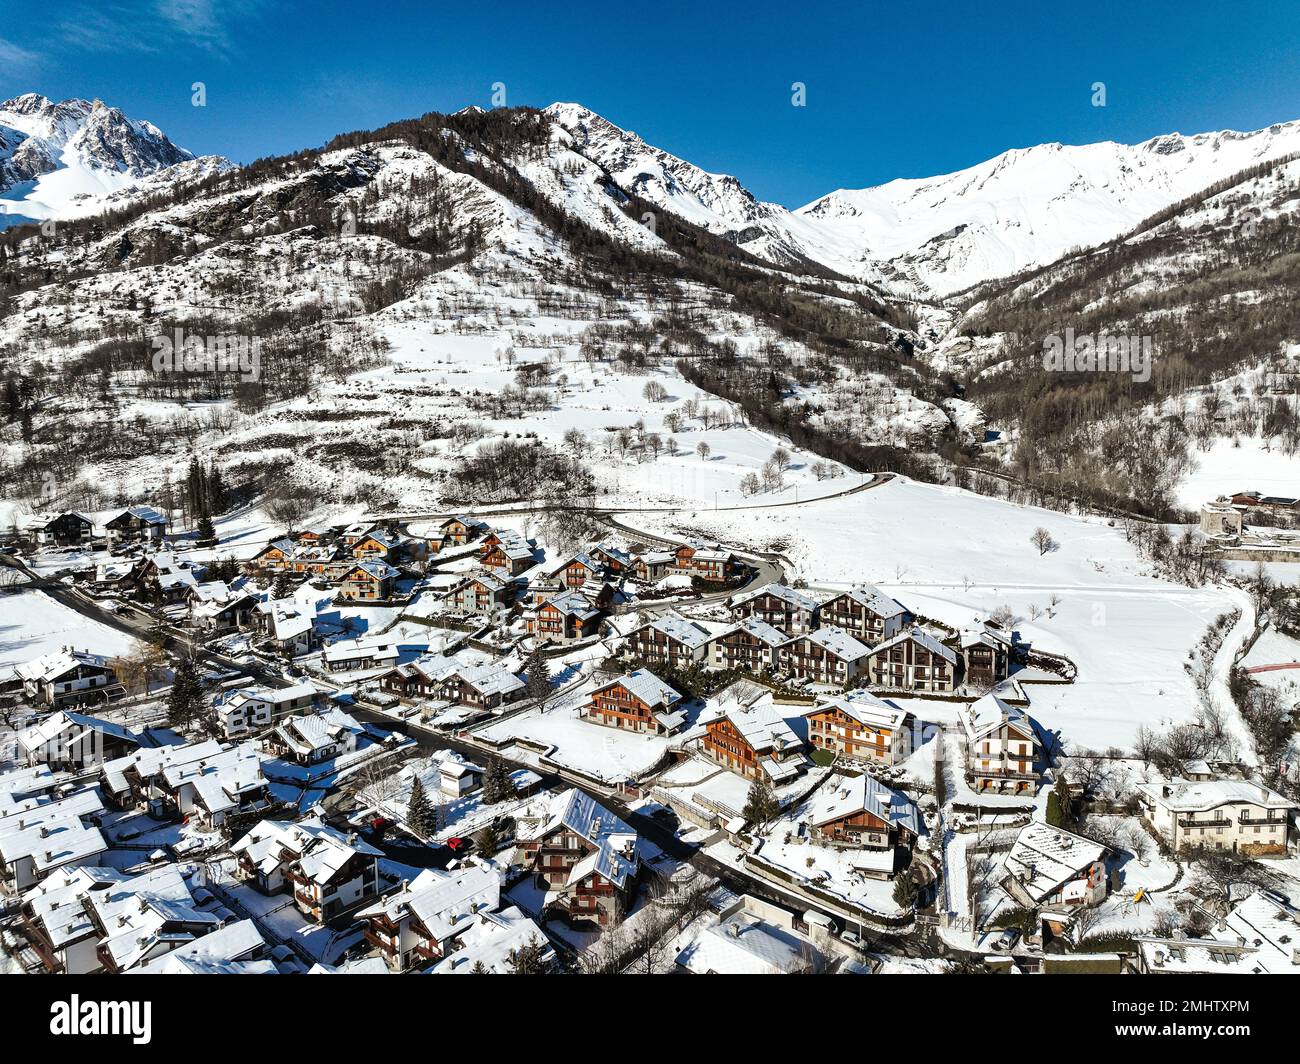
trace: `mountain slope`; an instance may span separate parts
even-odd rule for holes
[[[924,291],[944,296],[1057,259],[1072,248],[1093,246],[1115,238],[1158,211],[1252,165],[1300,151],[1300,122],[1294,121],[1249,133],[1227,131],[1187,136],[1172,133],[1133,146],[1107,142],[1073,147],[1056,143],[1009,151],[973,167],[933,178],[898,180],[867,189],[835,191],[799,209],[795,216],[815,224],[824,239],[859,247],[874,259],[887,261]]]
[[[71,99],[56,103],[33,92],[0,103],[0,225],[9,214],[9,222],[77,217],[97,211],[103,198],[131,188],[145,179],[180,164],[197,162],[191,153],[174,145],[161,130],[147,122],[130,120],[119,110],[96,101]],[[218,161],[204,160],[201,164],[210,169]]]

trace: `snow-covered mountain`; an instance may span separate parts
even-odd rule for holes
[[[97,101],[71,99],[56,103],[34,92],[0,103],[0,226],[7,222],[84,216],[98,209],[104,198],[118,193],[181,163],[206,170],[225,163],[223,159],[196,160],[193,154],[173,144],[163,132],[149,122],[131,120],[119,110]]]
[[[1250,133],[1168,134],[1134,146],[1108,142],[1073,147],[1055,143],[1014,150],[955,173],[922,179],[902,179],[866,189],[835,191],[795,211],[758,199],[733,176],[709,172],[654,146],[578,104],[558,103],[546,111],[573,136],[575,149],[607,169],[619,186],[735,242],[754,254],[785,266],[805,258],[843,274],[905,294],[943,296],[1032,266],[1053,262],[1071,248],[1097,245],[1123,234],[1148,216],[1252,165],[1300,151],[1300,122],[1290,122]]]
[[[1089,247],[1117,237],[1154,213],[1250,166],[1300,151],[1300,122],[1295,121],[1248,133],[1225,131],[1188,136],[1172,133],[1133,146],[1107,142],[1073,147],[1056,143],[1012,150],[962,171],[929,179],[897,180],[868,189],[836,191],[796,211],[797,215],[891,263],[931,292],[942,295],[1055,260],[1072,247]]]

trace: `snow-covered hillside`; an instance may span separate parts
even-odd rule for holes
[[[0,103],[0,227],[24,221],[87,216],[100,208],[103,198],[128,189],[148,177],[196,159],[191,153],[174,145],[160,129],[146,121],[131,120],[120,111],[97,100],[68,99],[57,103],[34,92]],[[217,161],[203,160],[209,168]]]

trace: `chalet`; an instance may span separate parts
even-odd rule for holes
[[[707,645],[707,662],[714,669],[743,671],[759,675],[776,670],[777,664],[778,647],[789,638],[786,633],[755,617],[747,617],[710,639]]]
[[[1235,904],[1207,934],[1193,939],[1175,931],[1175,937],[1144,936],[1137,939],[1137,969],[1142,974],[1294,974],[1300,966],[1300,951],[1297,947],[1297,928],[1300,924],[1300,909],[1272,890],[1259,889]]]
[[[170,767],[208,761],[221,755],[226,747],[214,738],[176,746],[143,748],[104,764],[101,771],[101,787],[109,802],[118,809],[138,808],[147,811],[154,819],[165,820],[177,813],[171,803],[170,790],[164,778],[164,770]]]
[[[0,891],[12,895],[25,892],[58,868],[94,863],[110,846],[97,824],[106,811],[96,789],[88,789],[33,808],[25,808],[0,817]]]
[[[579,589],[590,581],[602,579],[606,570],[604,565],[585,553],[579,553],[548,574],[568,589]]]
[[[686,714],[675,708],[682,701],[682,694],[647,670],[639,669],[594,689],[590,701],[579,712],[582,717],[594,723],[635,731],[668,734],[681,729]]]
[[[792,677],[820,684],[845,687],[851,684],[865,668],[870,648],[843,630],[831,627],[822,627],[804,634],[795,636],[780,645],[777,654],[778,669]]]
[[[623,654],[650,664],[685,670],[705,662],[710,634],[704,627],[675,614],[664,614],[631,631],[623,646]]]
[[[298,822],[265,820],[230,847],[236,857],[236,875],[266,895],[289,892],[298,910],[317,923],[325,923],[379,895],[378,859],[383,853],[354,835],[346,835],[324,824],[317,817]]]
[[[275,720],[293,713],[299,713],[310,709],[318,694],[316,688],[306,682],[283,688],[269,688],[245,687],[223,692],[214,703],[215,714],[225,737],[233,739],[260,732],[270,728]]]
[[[143,745],[154,745],[141,733],[130,731],[122,725],[71,711],[60,710],[18,733],[14,742],[17,757],[29,766],[45,764],[56,770],[85,771],[134,751]]]
[[[527,685],[521,677],[499,662],[472,666],[459,666],[454,675],[455,687],[450,689],[444,685],[443,697],[458,704],[483,709],[494,709],[521,699],[527,694]]]
[[[214,633],[243,629],[249,626],[258,601],[256,597],[247,591],[230,587],[223,581],[199,582],[188,588],[186,595],[190,622],[196,627]]]
[[[574,921],[589,921],[603,927],[618,923],[633,898],[642,869],[641,843],[635,830],[587,794],[573,788],[551,796],[547,815],[534,825],[520,817],[517,830],[517,853],[521,865],[535,875],[539,887],[545,890],[544,906]]]
[[[964,683],[969,687],[986,689],[994,686],[1007,678],[1010,673],[1013,651],[1013,639],[1001,627],[991,622],[987,622],[981,628],[962,632],[960,644]]]
[[[657,581],[666,575],[674,567],[676,556],[671,552],[646,552],[638,555],[632,559],[631,566],[632,575],[636,580],[646,583]]]
[[[908,614],[903,606],[876,588],[868,585],[850,590],[823,602],[820,607],[820,624],[841,628],[863,643],[874,646],[899,634]]]
[[[364,535],[351,544],[349,551],[352,558],[359,561],[378,560],[389,562],[396,559],[401,542],[399,538],[382,531],[373,531]]]
[[[734,554],[714,546],[699,544],[689,544],[677,548],[674,552],[674,568],[712,582],[724,582],[741,570],[742,565]]]
[[[322,652],[322,662],[327,670],[334,672],[352,671],[382,667],[390,667],[396,663],[399,657],[398,641],[390,637],[379,636],[366,639],[340,640],[326,646]]]
[[[427,655],[416,660],[396,666],[381,675],[378,679],[380,690],[408,700],[442,698],[444,686],[459,667],[455,660],[441,655]]]
[[[149,506],[131,506],[104,523],[108,541],[112,544],[126,542],[146,542],[155,543],[161,540],[165,534],[168,519],[165,515]]]
[[[54,974],[81,975],[103,971],[98,955],[99,937],[85,910],[85,896],[92,891],[102,892],[130,880],[129,874],[113,868],[78,866],[58,868],[22,895],[22,922],[26,937],[47,971]]]
[[[592,548],[589,553],[590,557],[603,566],[606,572],[611,576],[616,578],[632,572],[633,560],[630,553],[606,543],[601,543]]]
[[[460,516],[452,516],[441,522],[438,527],[439,537],[443,549],[454,546],[462,546],[468,543],[477,536],[488,531],[487,525],[470,517]]]
[[[327,545],[335,538],[335,533],[328,528],[321,526],[303,528],[294,534],[294,540],[298,545],[316,547]]]
[[[1289,822],[1297,809],[1296,802],[1260,784],[1234,779],[1198,781],[1175,778],[1165,783],[1140,784],[1137,788],[1138,800],[1145,817],[1157,834],[1176,852],[1186,849],[1226,850],[1253,856],[1286,854]]]
[[[1040,758],[1040,746],[1036,730],[1025,708],[1007,703],[995,694],[989,693],[963,709],[960,716],[966,740],[968,767],[977,790],[991,790],[1015,793],[1034,793],[1037,788],[1038,777],[1035,767]]]
[[[454,585],[446,594],[446,599],[456,612],[473,615],[489,615],[506,606],[511,599],[512,585],[491,572],[485,571],[469,575]]]
[[[894,765],[912,754],[915,720],[911,714],[888,703],[864,690],[855,690],[846,695],[819,699],[813,711],[807,714],[810,744],[816,748],[830,751],[841,756],[860,759],[879,764]]]
[[[734,702],[725,704],[715,718],[706,722],[704,735],[698,740],[701,751],[713,761],[749,779],[763,779],[775,785],[787,783],[797,777],[808,765],[803,742],[777,707],[769,701],[742,705]]]
[[[98,889],[87,889],[77,897],[85,919],[93,932],[98,970],[111,974],[133,971],[218,929],[221,925],[221,917],[199,906],[181,869],[176,864],[166,864],[134,876],[117,879]]]
[[[320,639],[315,623],[315,611],[290,600],[267,600],[255,604],[250,619],[252,627],[265,635],[271,648],[283,654],[295,657],[309,653],[319,645]]]
[[[457,938],[457,949],[436,963],[431,970],[435,974],[472,974],[478,972],[493,974],[511,974],[515,971],[514,959],[522,948],[539,947],[537,962],[543,971],[549,971],[556,962],[555,952],[536,923],[516,907],[510,906],[496,912],[481,908],[475,912],[469,925]]]
[[[296,549],[296,544],[290,538],[283,538],[270,542],[253,557],[250,564],[256,568],[276,570],[286,568],[289,560]]]
[[[384,522],[363,522],[352,523],[343,529],[339,537],[343,546],[349,549],[367,537],[374,534],[386,535],[389,531]]]
[[[30,526],[39,544],[50,546],[74,546],[89,542],[93,537],[93,520],[85,514],[78,512],[65,512],[52,517],[35,519]]]
[[[603,612],[577,591],[570,591],[553,596],[537,607],[528,621],[529,632],[537,642],[549,641],[559,644],[575,642],[596,635]]]
[[[336,707],[328,707],[317,713],[291,715],[284,719],[265,740],[266,749],[278,756],[303,766],[313,766],[355,751],[364,729],[354,718]]]
[[[733,618],[753,617],[785,632],[790,636],[808,632],[817,626],[819,606],[815,600],[782,584],[770,583],[756,590],[733,596],[729,603]]]
[[[1230,497],[1232,504],[1249,509],[1258,509],[1287,512],[1300,511],[1300,498],[1294,497],[1264,495],[1257,491],[1245,491],[1236,493]]]
[[[914,627],[871,649],[866,666],[869,681],[873,686],[901,690],[915,690],[935,692],[950,692],[954,689],[957,663],[957,654],[920,627]]]
[[[278,974],[279,969],[274,958],[275,951],[263,937],[256,923],[250,917],[228,923],[192,942],[172,950],[161,957],[147,962],[137,968],[140,974],[163,975],[245,975]]]
[[[503,530],[489,534],[484,540],[479,563],[488,568],[497,569],[512,577],[520,574],[531,568],[536,561],[534,548],[521,534],[513,530]]]
[[[835,847],[873,851],[882,859],[872,862],[855,862],[853,867],[875,878],[889,878],[907,865],[914,842],[925,830],[922,812],[911,798],[866,774],[855,776],[832,776],[814,795],[807,805],[807,818],[814,838]]]
[[[261,811],[269,806],[269,785],[262,773],[260,759],[252,743],[246,743],[222,749],[219,753],[201,760],[167,764],[161,770],[161,783],[171,809],[181,817],[193,817],[210,829],[219,827],[228,815]]]
[[[120,584],[123,593],[145,602],[162,605],[179,603],[185,600],[191,589],[199,583],[204,567],[179,558],[170,551],[159,551],[138,560]]]
[[[381,601],[392,599],[395,581],[398,574],[394,568],[382,560],[373,560],[355,563],[345,570],[338,587],[338,597],[346,600]]]
[[[1093,906],[1105,899],[1108,885],[1106,869],[1107,846],[1040,821],[1031,821],[1018,834],[1005,861],[1005,874],[1000,884],[1014,902],[1027,908]]]
[[[15,677],[21,681],[26,698],[55,709],[67,706],[91,704],[121,697],[123,690],[107,657],[66,647],[15,666]]]
[[[500,908],[502,879],[501,872],[491,865],[472,863],[453,871],[423,870],[415,878],[358,913],[357,919],[365,922],[365,937],[378,951],[389,968],[398,973],[424,968],[452,954],[459,947],[458,938],[474,924],[477,914]]]
[[[264,570],[306,574],[318,576],[332,576],[346,569],[349,556],[336,547],[320,543],[295,543],[290,539],[284,538],[270,542],[249,563],[255,568]]]

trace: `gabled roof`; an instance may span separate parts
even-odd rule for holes
[[[554,961],[554,951],[535,922],[516,907],[511,906],[498,913],[481,911],[475,915],[467,928],[458,938],[460,948],[444,957],[430,970],[436,974],[472,974],[478,966],[493,974],[509,974],[514,970],[511,958],[519,949],[535,942],[543,946],[541,958],[543,965]]]
[[[769,749],[786,749],[804,745],[779,708],[769,700],[744,705],[734,702],[725,703],[713,720],[724,719],[728,720],[749,746],[757,752]]]
[[[582,621],[598,615],[600,611],[584,596],[579,592],[575,590],[562,592],[549,598],[538,607],[539,610],[548,607],[553,608],[567,615],[573,615]]]
[[[108,656],[64,648],[58,651],[54,651],[15,666],[15,673],[20,679],[38,681],[53,681],[80,666],[103,669],[110,668]]]
[[[930,653],[940,657],[956,666],[956,655],[954,651],[940,642],[928,632],[918,626],[914,626],[890,639],[879,644],[874,648],[870,650],[870,655],[875,656],[907,641],[913,641]]]
[[[968,740],[972,742],[1000,729],[1004,722],[1013,730],[1028,739],[1036,741],[1036,734],[1026,708],[1009,704],[991,691],[967,707],[959,714]]]
[[[484,696],[499,694],[509,694],[524,688],[526,684],[519,676],[499,662],[473,666],[459,666],[456,671],[463,681]]]
[[[858,640],[842,628],[827,626],[788,639],[784,645],[805,641],[818,645],[828,653],[844,661],[855,661],[867,656],[871,652],[871,648]]]
[[[894,599],[872,585],[864,585],[845,592],[834,598],[847,597],[878,616],[887,619],[906,613],[906,609]]]
[[[189,941],[198,933],[221,924],[219,916],[198,908],[179,866],[171,864],[152,869],[140,875],[115,883],[101,890],[91,890],[84,895],[84,903],[106,930],[107,935],[99,947],[109,953],[118,969],[127,969],[141,962],[163,941]]]
[[[1193,812],[1206,810],[1230,803],[1249,803],[1270,809],[1292,809],[1298,807],[1296,802],[1260,784],[1238,779],[1221,779],[1201,781],[1190,781],[1175,777],[1170,783],[1170,793],[1165,795],[1161,784],[1141,784],[1137,789],[1153,801],[1170,810],[1178,812]]]
[[[655,630],[693,650],[705,645],[710,640],[710,633],[700,625],[674,613],[670,613],[653,618],[644,626]]]
[[[345,580],[359,569],[374,579],[379,580],[391,579],[398,575],[398,571],[386,562],[378,559],[351,563],[348,567],[345,574]]]
[[[630,673],[626,673],[616,679],[595,688],[592,695],[621,684],[627,691],[646,705],[652,708],[662,705],[667,710],[682,699],[681,693],[647,669],[639,669]]]
[[[229,924],[134,969],[128,974],[185,975],[191,974],[214,975],[235,974],[242,975],[265,974],[278,974],[274,962],[268,958],[260,959],[249,959],[252,954],[263,951],[268,946],[252,919],[243,919]]]
[[[865,810],[891,826],[900,828],[918,836],[925,834],[924,820],[920,810],[914,801],[902,792],[889,787],[866,773],[855,777],[833,776],[817,791],[809,802],[808,811],[810,823],[819,826]]]
[[[233,853],[246,855],[261,872],[269,874],[282,863],[287,850],[304,876],[316,883],[324,885],[355,855],[382,857],[382,852],[355,835],[345,835],[314,817],[300,822],[265,820],[230,847]]]
[[[550,818],[539,834],[544,837],[563,827],[575,832],[595,848],[594,852],[573,866],[568,881],[572,885],[593,871],[622,889],[635,876],[640,863],[640,842],[637,831],[584,792],[573,788],[553,796]]]
[[[742,631],[770,647],[775,647],[788,641],[790,637],[787,633],[767,623],[756,617],[750,616],[739,621],[712,638],[712,640],[717,640]]]
[[[813,714],[826,709],[837,709],[862,724],[879,730],[896,731],[902,728],[910,715],[907,711],[892,705],[864,689],[858,689],[843,695],[821,697],[808,713]]]
[[[134,519],[152,525],[166,525],[167,521],[166,516],[150,506],[144,505],[135,505],[127,508],[116,515],[105,524],[112,525],[120,521],[124,518]]]
[[[764,595],[769,595],[779,599],[795,608],[811,612],[819,608],[817,601],[806,595],[785,585],[778,583],[769,583],[753,591],[741,593],[731,599],[730,604],[733,608]]]
[[[418,920],[431,937],[446,949],[446,942],[469,927],[478,912],[496,910],[500,904],[502,874],[496,867],[485,864],[470,864],[457,870],[445,872],[432,869],[422,870],[407,887],[360,911],[357,917],[383,916],[396,923],[408,914]]]
[[[1065,883],[1075,878],[1095,862],[1102,860],[1109,851],[1104,845],[1043,822],[1034,821],[1024,827],[1018,835],[1007,857],[1005,866],[1035,901],[1041,901]]]

